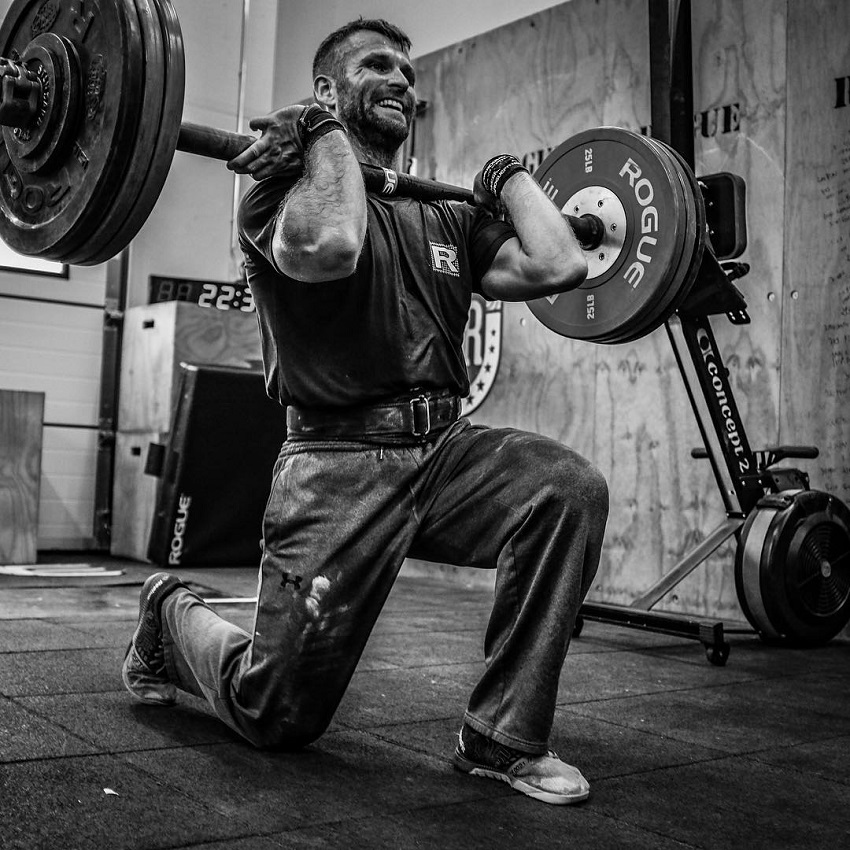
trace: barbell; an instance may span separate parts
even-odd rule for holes
[[[131,242],[149,215],[161,191],[176,150],[228,161],[248,147],[256,138],[180,121],[185,83],[182,33],[170,0],[14,0],[0,29],[0,109],[0,237],[18,253],[75,265],[95,265],[115,256]],[[684,301],[697,275],[706,242],[705,204],[693,172],[671,148],[650,138],[614,127],[583,131],[555,148],[533,175],[567,218],[587,256],[589,277],[577,290],[528,302],[533,314],[545,325],[563,336],[603,343],[628,342],[657,329]],[[367,191],[421,198],[472,201],[470,190],[362,164]]]

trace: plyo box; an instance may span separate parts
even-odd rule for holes
[[[257,369],[261,359],[256,313],[217,310],[186,302],[172,301],[130,308],[125,312],[115,457],[114,488],[110,554],[146,561],[150,532],[156,507],[158,480],[144,472],[150,443],[163,444],[167,441],[180,389],[181,363],[208,364]]]
[[[119,431],[168,431],[179,387],[180,362],[255,368],[261,363],[260,343],[256,314],[237,311],[222,311],[185,302],[172,301],[130,308],[125,315],[124,322],[118,424]]]

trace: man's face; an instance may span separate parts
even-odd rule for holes
[[[415,75],[408,55],[380,33],[369,31],[358,31],[348,37],[345,46],[344,71],[337,83],[338,113],[350,131],[368,145],[384,150],[395,151],[408,136],[415,112],[416,100],[414,89]]]

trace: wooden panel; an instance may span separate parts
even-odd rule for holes
[[[602,563],[594,590],[596,598],[626,605],[662,575],[721,518],[713,515],[706,483],[707,472],[689,457],[690,447],[701,444],[698,431],[665,330],[661,329],[635,343],[606,347],[606,354],[596,370],[595,460],[608,479],[611,496],[611,510]],[[688,600],[691,610],[696,602]]]
[[[718,0],[693,5],[696,172],[700,174],[729,170],[747,181],[749,244],[743,258],[752,272],[738,284],[747,298],[752,324],[734,327],[721,315],[712,321],[750,441],[756,449],[779,442],[820,442],[825,463],[810,469],[823,487],[846,497],[850,481],[850,338],[849,229],[850,205],[850,108],[838,108],[837,81],[850,74],[847,39],[849,4],[823,0],[814,6],[794,0],[789,24],[786,0]],[[556,338],[518,305],[505,305],[501,362],[495,386],[474,418],[495,425],[511,425],[550,434],[593,458],[612,485],[612,513],[594,598],[627,603],[706,537],[723,517],[722,503],[708,464],[690,459],[690,449],[701,442],[665,332],[622,346],[594,346]],[[636,129],[649,123],[647,3],[573,1],[419,59],[420,93],[430,107],[417,126],[414,152],[419,174],[469,186],[485,158],[504,150],[515,152],[532,164],[561,140],[587,127],[611,124]],[[741,617],[731,575],[736,542],[730,541],[659,606],[720,616]],[[820,116],[813,116],[812,81],[819,81]],[[794,65],[786,72],[786,51]]]
[[[694,80],[696,174],[730,171],[744,178],[747,188],[748,249],[740,259],[751,264],[751,272],[737,284],[746,297],[752,324],[734,327],[721,316],[712,321],[727,366],[732,370],[734,392],[753,447],[775,444],[778,438],[779,400],[780,330],[782,301],[784,196],[785,123],[786,43],[785,12],[786,0],[766,0],[757,4],[741,0],[693,4]]]
[[[159,479],[144,472],[150,443],[164,443],[168,435],[158,432],[117,433],[116,440],[115,467],[110,550],[111,554],[145,561],[152,522],[156,507],[157,486]]]
[[[524,304],[504,303],[503,307],[502,350],[497,378],[483,406],[471,416],[473,420],[497,427],[517,427],[555,438],[589,457],[592,453],[594,439],[593,426],[595,386],[584,378],[594,372],[598,352],[595,346],[579,343],[556,336],[539,324]]]
[[[0,564],[30,564],[36,562],[38,522],[38,509],[42,446],[42,429],[44,406],[44,393],[37,393],[0,390]]]
[[[416,128],[415,151],[421,175],[470,186],[475,174],[490,156],[507,150],[522,155],[549,148],[588,127],[608,124],[638,129],[648,116],[648,27],[645,0],[618,0],[601,4],[588,0],[575,0],[417,59],[417,92],[430,106]]]
[[[713,480],[688,454],[699,438],[673,354],[663,330],[633,344],[603,347],[560,338],[538,323],[523,304],[504,306],[502,357],[497,380],[488,398],[473,418],[496,426],[509,425],[551,435],[593,459],[607,477],[611,492],[611,518],[602,562],[592,596],[610,601],[629,602],[705,535],[723,514],[712,508]],[[431,105],[417,129],[415,152],[421,173],[451,182],[469,183],[487,157],[504,149],[525,155],[532,166],[549,147],[590,126],[615,125],[636,130],[649,123],[648,22],[646,2],[595,3],[576,0],[419,60],[420,93]]]
[[[120,431],[168,431],[171,425],[172,405],[179,390],[179,370],[181,362],[241,366],[256,365],[261,359],[256,314],[236,311],[222,311],[181,302],[168,302],[131,308],[125,314],[118,425]]]
[[[586,0],[576,0],[539,13],[417,60],[419,95],[429,101],[429,109],[417,125],[414,151],[420,174],[468,186],[488,157],[503,151],[515,152],[534,168],[549,149],[585,128],[607,124],[636,129],[648,120],[648,23],[645,0],[623,0],[601,4]],[[490,424],[524,428],[555,437],[591,457],[595,441],[594,408],[596,369],[606,355],[602,347],[560,338],[538,323],[523,304],[504,304],[501,364],[498,378],[483,406],[472,418]]]
[[[785,120],[786,0],[766,0],[757,4],[741,0],[691,3],[695,118],[695,170],[698,176],[727,170],[744,178],[747,188],[748,249],[740,259],[751,264],[751,273],[737,283],[746,298],[752,323],[735,327],[720,315],[711,320],[748,436],[754,449],[777,443],[779,433],[780,343],[783,260],[782,242],[784,190]],[[656,553],[653,581],[695,545],[724,517],[720,496],[707,462],[691,460],[688,450],[700,442],[689,407],[673,375],[671,393],[679,399],[669,411],[681,410],[681,422],[676,433],[669,432],[664,442],[675,453],[677,471],[671,482],[673,520]],[[733,577],[735,540],[726,544],[658,606],[726,617],[741,618]],[[651,557],[651,544],[647,541],[646,557]]]
[[[786,276],[783,306],[782,442],[809,443],[820,446],[820,458],[810,464],[813,485],[850,502],[850,38],[850,5],[842,0],[793,1],[789,3],[789,45],[786,222]]]

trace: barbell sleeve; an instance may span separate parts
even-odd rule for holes
[[[461,187],[421,178],[361,162],[361,169],[366,190],[379,194],[409,197],[424,201],[441,200],[453,200],[474,203],[472,191]],[[178,137],[177,150],[210,158],[228,161],[234,158],[256,141],[256,137],[227,131],[183,121]],[[582,248],[591,251],[600,244],[604,235],[604,224],[597,216],[587,214],[580,217],[568,215],[564,216],[570,223]]]
[[[249,147],[258,137],[226,131],[210,127],[182,121],[180,128],[177,144],[177,150],[205,157],[227,161],[233,159]]]

